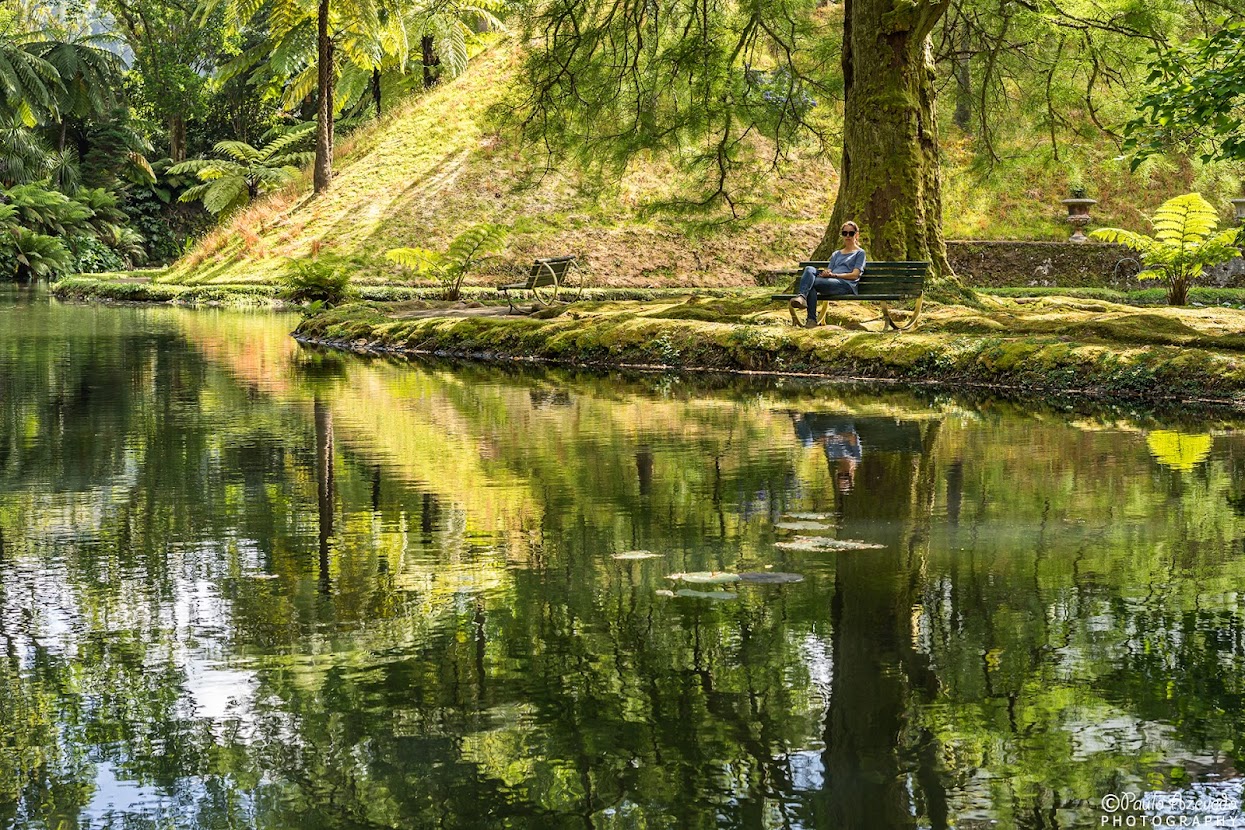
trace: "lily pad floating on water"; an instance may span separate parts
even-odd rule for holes
[[[801,574],[767,571],[765,572],[747,572],[739,574],[740,582],[758,584],[788,584],[802,582],[804,578]]]
[[[738,598],[738,595],[733,592],[723,591],[701,591],[689,589],[680,589],[674,596],[685,598],[691,598],[722,601],[720,600],[733,600]]]
[[[822,522],[802,520],[800,521],[790,521],[778,522],[773,525],[776,529],[792,531],[821,531],[833,529],[831,525],[826,524]]]
[[[697,584],[719,584],[732,583],[740,581],[739,575],[727,572],[707,571],[709,572],[684,572],[669,574],[666,578],[671,580]]]
[[[811,552],[836,552],[881,549],[885,547],[881,544],[855,540],[846,540],[821,537],[798,536],[792,539],[775,543],[775,547],[785,550]]]
[[[660,558],[660,554],[655,553],[645,550],[630,551],[612,554],[611,558],[617,560],[642,560],[656,558]]]
[[[784,518],[789,520],[812,521],[822,522],[823,521],[830,521],[835,519],[836,515],[832,513],[823,513],[799,512],[797,513],[790,513],[784,514]]]

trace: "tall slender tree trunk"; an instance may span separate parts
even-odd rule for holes
[[[170,117],[169,126],[170,158],[175,164],[186,160],[186,125],[184,116],[177,114]]]
[[[952,121],[964,132],[970,132],[972,117],[972,103],[973,97],[970,60],[971,54],[970,33],[967,24],[963,24],[958,39],[958,46],[953,69],[955,84],[955,108]]]
[[[935,276],[951,275],[941,228],[940,172],[934,104],[935,90],[929,33],[949,3],[924,0],[846,0],[842,57],[845,85],[844,145],[838,196],[826,234],[812,257],[825,260],[840,244],[839,229],[844,220],[854,220],[861,226],[863,243],[873,259],[931,261]]]
[[[372,76],[372,94],[374,103],[376,118],[381,117],[382,105],[381,71],[378,68],[374,68]]]
[[[436,77],[433,73],[433,68],[439,65],[440,61],[435,51],[433,37],[429,35],[423,35],[421,38],[421,43],[423,74],[423,83],[425,89],[431,88],[436,82]]]
[[[333,128],[334,45],[329,33],[330,0],[319,0],[318,17],[317,69],[318,73],[318,102],[313,187],[315,193],[321,193],[329,187],[332,176]]]

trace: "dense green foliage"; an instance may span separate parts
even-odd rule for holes
[[[66,6],[40,0],[6,0],[0,7],[0,188],[24,187],[19,198],[30,202],[36,189],[50,205],[85,204],[87,229],[80,233],[71,218],[47,228],[31,218],[29,205],[18,204],[0,243],[5,272],[24,277],[127,268],[140,261],[166,262],[182,254],[187,238],[204,229],[210,216],[229,213],[295,177],[311,156],[297,147],[313,127],[308,118],[316,106],[314,30],[317,16],[293,3],[225,4],[156,0],[112,0]],[[333,116],[348,116],[374,106],[379,114],[382,84],[395,93],[461,72],[480,26],[500,28],[501,4],[487,0],[473,4],[389,3],[337,7],[333,36],[342,46]],[[186,205],[201,202],[206,211]]]
[[[283,282],[280,293],[281,298],[295,303],[310,303],[313,311],[322,306],[333,306],[352,296],[354,292],[351,283],[351,274],[346,268],[325,259],[316,258],[310,260],[293,262],[289,273]]]
[[[1245,163],[1245,21],[1229,23],[1209,36],[1194,39],[1185,46],[1156,53],[1149,79],[1150,89],[1139,102],[1139,116],[1128,125],[1129,138],[1126,146],[1135,151],[1136,163],[1174,145],[1198,154],[1204,162],[1222,158]]]

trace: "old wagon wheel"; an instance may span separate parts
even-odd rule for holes
[[[572,260],[563,274],[561,282],[561,296],[563,302],[572,303],[579,300],[585,286],[587,275],[587,270],[579,265],[579,260]]]
[[[557,302],[561,285],[561,281],[557,272],[548,262],[540,260],[541,270],[540,275],[533,279],[532,292],[534,297],[539,304],[547,307]]]

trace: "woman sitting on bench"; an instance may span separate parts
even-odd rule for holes
[[[796,289],[797,296],[790,301],[793,308],[807,308],[807,320],[806,327],[811,328],[817,326],[817,293],[828,295],[858,293],[858,282],[865,268],[866,256],[864,249],[858,245],[859,227],[854,221],[847,221],[841,226],[842,248],[831,255],[828,268],[820,272],[811,265],[805,268]]]

